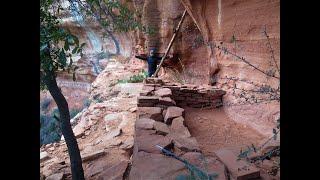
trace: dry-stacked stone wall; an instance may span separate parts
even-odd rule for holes
[[[185,106],[198,108],[203,107],[212,107],[214,108],[222,106],[222,98],[226,93],[225,91],[212,86],[199,86],[188,84],[184,84],[164,82],[160,79],[156,78],[149,78],[145,80],[145,85],[138,99],[138,106],[149,106],[176,105],[180,107],[185,107]],[[171,90],[170,94],[168,89]]]
[[[221,90],[200,88],[195,86],[187,86],[165,83],[161,79],[153,78],[148,78],[144,83],[144,87],[138,98],[137,119],[135,125],[135,132],[132,164],[129,176],[130,180],[141,179],[175,179],[178,175],[185,174],[189,174],[183,163],[172,158],[164,156],[156,146],[157,144],[173,152],[177,155],[200,167],[203,167],[203,157],[197,141],[190,133],[185,124],[185,110],[181,107],[177,107],[183,103],[187,106],[198,107],[208,106],[217,107],[223,94]],[[219,172],[221,179],[224,179],[224,168],[222,164],[215,160],[206,158],[207,163],[211,168],[206,171]],[[183,97],[184,99],[179,100],[178,97]]]

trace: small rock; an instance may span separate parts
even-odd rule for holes
[[[185,112],[183,108],[175,107],[176,106],[172,106],[168,107],[168,108],[166,112],[166,116],[165,114],[164,120],[166,124],[171,124],[172,120],[177,117],[181,116],[184,117],[184,112]]]
[[[155,121],[153,125],[153,127],[156,131],[156,134],[162,135],[166,135],[169,134],[170,131],[167,125],[161,122]]]
[[[147,118],[138,118],[140,119],[136,120],[135,124],[135,128],[138,129],[153,129],[153,125],[155,121],[155,120]]]
[[[101,155],[102,157],[105,153],[104,150],[100,150],[89,154],[82,155],[81,158],[82,156],[82,161],[84,161],[82,162],[91,161],[100,157]]]
[[[64,176],[64,174],[62,173],[56,173],[58,174],[53,174],[47,177],[46,180],[63,180]]]
[[[47,152],[43,151],[45,152],[40,152],[40,162],[43,162],[49,159],[50,159],[50,157]]]
[[[168,97],[172,96],[172,92],[171,89],[167,88],[162,88],[154,92],[156,96],[164,97]]]

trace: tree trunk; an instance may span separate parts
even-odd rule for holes
[[[58,86],[56,81],[55,76],[53,73],[49,74],[49,72],[45,78],[45,83],[49,91],[57,105],[60,115],[60,124],[61,130],[66,142],[70,159],[72,176],[72,180],[84,180],[84,172],[82,166],[82,160],[80,154],[79,148],[70,123],[70,116],[69,111],[68,104],[65,98],[61,92]]]

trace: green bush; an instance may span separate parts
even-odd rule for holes
[[[89,107],[92,101],[88,98],[84,100],[83,103],[83,107],[85,108]]]
[[[51,114],[40,114],[40,145],[56,142],[60,140],[62,134],[60,128],[60,122],[55,119],[54,116],[55,113],[57,117],[58,116],[58,112],[57,114],[58,109],[54,109]]]
[[[82,111],[81,109],[71,109],[70,112],[70,119],[74,118],[78,113]]]
[[[143,82],[143,81],[147,76],[148,78],[148,73],[146,71],[142,70],[141,71],[139,74],[131,76],[129,79],[119,80],[118,79],[118,83],[136,83]]]
[[[40,109],[44,111],[46,111],[48,108],[51,102],[51,99],[47,98],[44,99],[44,100],[40,102]]]

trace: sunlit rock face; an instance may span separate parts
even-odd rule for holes
[[[159,0],[133,0],[135,9],[140,12],[140,19],[147,25],[153,27],[157,31],[152,35],[147,35],[140,32],[136,37],[136,43],[146,54],[149,47],[156,47],[161,55],[163,54],[173,34],[173,30],[177,25],[184,10],[187,9],[188,14],[172,47],[170,53],[176,55],[176,61],[165,64],[168,68],[160,72],[161,76],[177,81],[196,84],[215,84],[228,92],[224,97],[226,111],[233,120],[255,127],[260,132],[266,135],[271,135],[275,120],[279,117],[279,98],[280,94],[278,78],[271,77],[268,75],[279,77],[280,61],[280,0],[267,1],[241,0],[230,0],[226,1],[220,0],[183,0],[179,1]],[[234,84],[241,89],[262,91],[265,87],[278,90],[276,98],[268,96],[267,93],[254,93],[258,100],[257,103],[253,100],[246,101],[245,98],[240,98],[241,91],[237,91],[233,94],[234,88]],[[265,74],[260,72],[233,55],[245,58],[248,62],[262,70]],[[214,44],[227,49],[231,54],[217,48],[214,48]],[[224,78],[233,78],[240,79],[235,83],[227,80]]]

